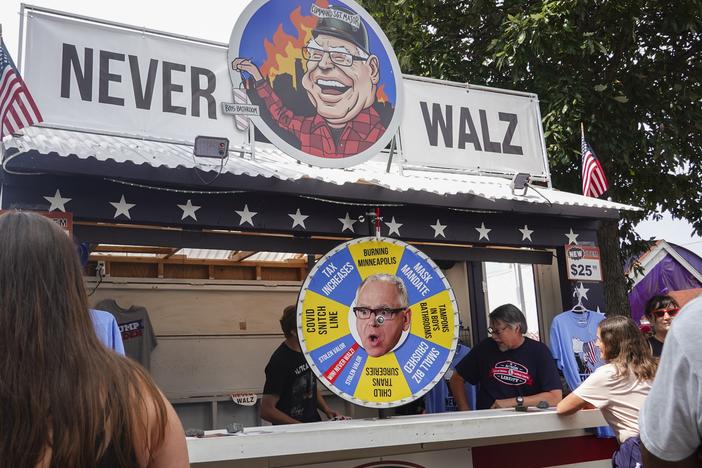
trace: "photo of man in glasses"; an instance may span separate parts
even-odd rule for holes
[[[369,51],[369,42],[365,24],[358,15],[342,6],[334,5],[328,8],[321,8],[313,4],[310,13],[319,19],[310,39],[302,51],[304,72],[301,83],[309,100],[316,111],[315,115],[303,115],[282,101],[258,66],[249,59],[240,57],[232,61],[233,71],[249,73],[253,80],[253,87],[249,91],[253,99],[262,102],[277,126],[283,131],[292,134],[299,142],[299,149],[308,154],[325,158],[342,158],[358,154],[371,147],[384,133],[386,128],[378,112],[374,107],[380,75],[380,65],[378,57]]]
[[[357,291],[353,312],[356,318],[356,328],[361,341],[361,345],[370,357],[380,357],[390,352],[397,346],[404,332],[409,330],[411,323],[411,311],[408,305],[408,296],[406,288],[402,280],[397,276],[386,274],[376,274],[368,277],[362,282]]]

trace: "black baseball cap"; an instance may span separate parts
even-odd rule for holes
[[[341,13],[337,13],[334,17],[320,16],[316,27],[312,32],[315,38],[320,34],[333,36],[350,42],[361,48],[364,52],[368,53],[368,37],[365,25],[363,21],[357,13],[345,7],[338,5],[333,5],[326,9]],[[357,21],[352,21],[348,19],[354,19]]]

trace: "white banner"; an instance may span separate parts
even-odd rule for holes
[[[235,102],[228,68],[227,47],[115,26],[111,26],[33,11],[27,18],[25,66],[23,73],[47,125],[182,142],[193,142],[197,134],[230,138],[230,147],[242,146],[248,139],[246,116],[255,114],[252,106],[242,106],[233,116],[231,103]],[[405,102],[401,127],[402,149],[407,164],[510,174],[524,171],[536,177],[549,178],[543,144],[536,96],[522,96],[499,91],[459,87],[446,83],[421,81],[411,78],[404,80]],[[241,120],[238,130],[234,118]]]
[[[38,105],[46,123],[80,129],[114,132],[118,134],[190,142],[198,135],[214,135],[230,138],[230,147],[244,144],[246,133],[236,131],[233,117],[222,113],[222,104],[233,100],[227,65],[227,47],[190,41],[54,16],[34,11],[27,19],[26,49],[24,77]]]
[[[550,178],[544,148],[537,96],[518,95],[496,90],[476,89],[414,79],[406,77],[404,81],[405,107],[401,130],[403,155],[408,163],[413,165],[460,169],[485,173],[513,174],[519,172],[525,172],[537,177]]]

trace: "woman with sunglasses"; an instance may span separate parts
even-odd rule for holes
[[[110,350],[99,341],[91,322],[82,272],[74,245],[66,234],[51,220],[33,213],[9,212],[0,216],[0,366],[0,465],[4,467],[102,467],[119,468],[152,467],[184,468],[188,466],[187,446],[181,424],[173,408],[158,389],[146,370],[137,363]]]
[[[598,326],[596,343],[606,364],[598,368],[578,387],[557,405],[557,414],[568,415],[586,408],[598,408],[614,431],[620,446],[612,458],[613,467],[630,467],[641,466],[639,427],[639,412],[651,388],[657,366],[657,360],[652,357],[651,350],[645,338],[631,318],[615,315],[604,320]]]
[[[660,357],[662,352],[664,342],[671,325],[673,319],[677,314],[679,310],[679,305],[675,299],[668,295],[655,295],[647,303],[645,309],[645,315],[651,326],[654,334],[648,340],[654,357]]]

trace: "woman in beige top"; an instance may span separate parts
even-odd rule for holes
[[[613,456],[613,467],[632,467],[641,462],[638,418],[640,409],[649,392],[656,370],[657,362],[652,356],[650,346],[634,322],[629,317],[615,316],[606,319],[599,324],[597,332],[597,345],[606,364],[597,369],[578,387],[557,405],[557,413],[565,415],[572,414],[583,408],[598,408],[617,436],[620,446]]]

